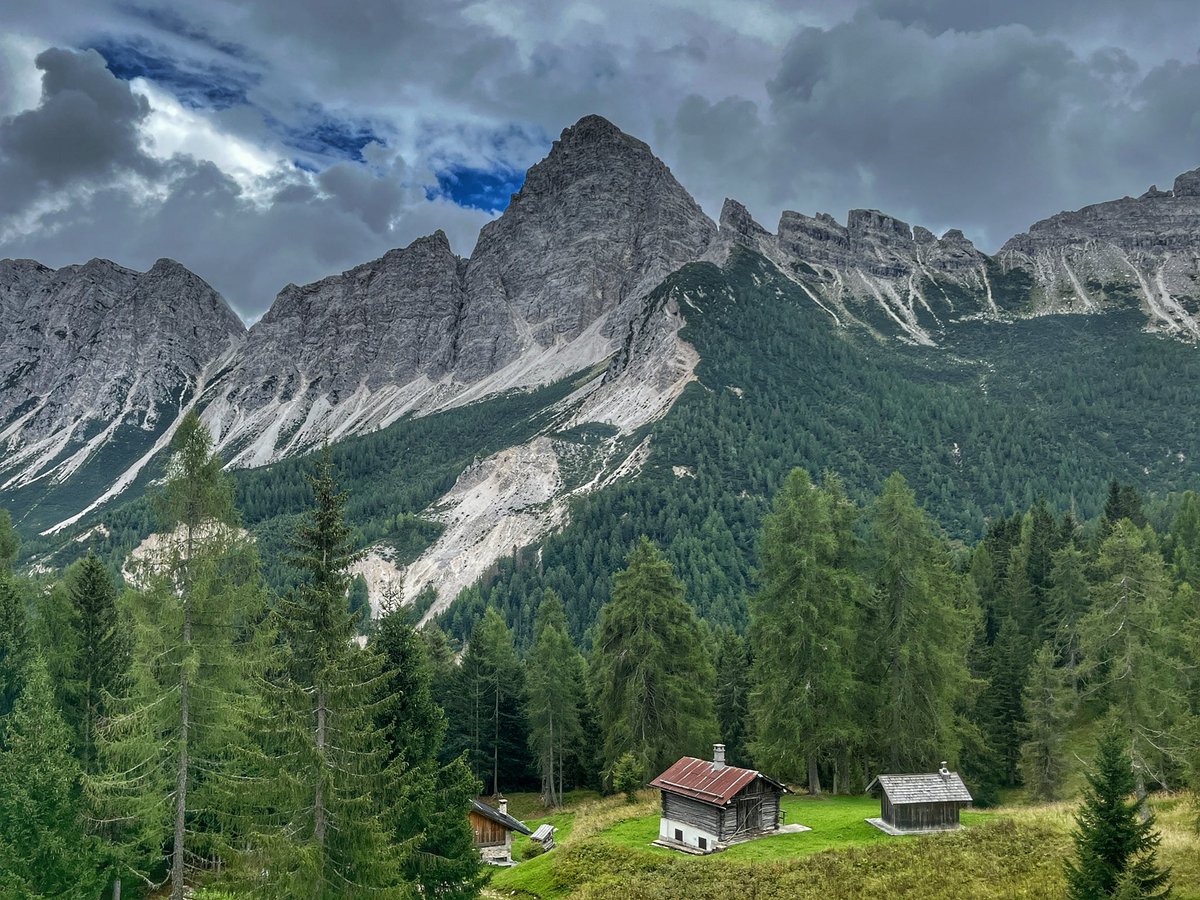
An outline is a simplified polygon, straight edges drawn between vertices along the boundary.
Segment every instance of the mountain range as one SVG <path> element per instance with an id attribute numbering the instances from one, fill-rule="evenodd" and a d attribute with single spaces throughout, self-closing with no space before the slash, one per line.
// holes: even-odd
<path id="1" fill-rule="evenodd" d="M 648 146 L 599 116 L 588 116 L 564 131 L 500 216 L 484 227 L 469 260 L 456 256 L 441 231 L 313 285 L 286 285 L 265 315 L 248 330 L 219 295 L 199 277 L 167 259 L 141 274 L 102 259 L 54 270 L 28 260 L 0 259 L 0 498 L 45 561 L 107 535 L 113 508 L 138 497 L 155 477 L 173 430 L 187 410 L 199 409 L 226 461 L 260 487 L 324 441 L 364 448 L 370 435 L 456 427 L 491 403 L 521 402 L 521 416 L 474 430 L 441 458 L 409 445 L 412 485 L 431 472 L 419 508 L 399 510 L 432 524 L 429 538 L 404 551 L 381 539 L 360 566 L 377 594 L 391 581 L 410 599 L 429 586 L 437 595 L 426 614 L 439 612 L 504 559 L 579 520 L 579 501 L 636 479 L 663 438 L 655 429 L 687 390 L 719 390 L 702 372 L 771 345 L 763 330 L 732 343 L 691 339 L 695 330 L 769 290 L 788 302 L 776 312 L 825 343 L 902 368 L 917 363 L 949 384 L 977 377 L 954 367 L 967 357 L 994 366 L 1013 336 L 1054 337 L 1087 332 L 1092 340 L 1132 342 L 1189 360 L 1200 333 L 1200 169 L 1180 175 L 1171 189 L 1105 202 L 1037 222 L 989 257 L 955 229 L 940 236 L 876 210 L 851 210 L 844 225 L 828 214 L 783 213 L 774 233 L 757 223 L 743 205 L 728 199 L 714 224 Z M 804 392 L 813 380 L 785 375 L 759 392 Z M 1168 445 L 1175 423 L 1158 421 L 1164 452 L 1191 458 L 1191 447 Z M 674 479 L 693 478 L 695 466 L 671 465 Z M 376 464 L 390 471 L 401 462 L 389 457 Z M 972 494 L 983 516 L 991 500 Z M 736 398 L 753 388 L 728 384 Z"/>

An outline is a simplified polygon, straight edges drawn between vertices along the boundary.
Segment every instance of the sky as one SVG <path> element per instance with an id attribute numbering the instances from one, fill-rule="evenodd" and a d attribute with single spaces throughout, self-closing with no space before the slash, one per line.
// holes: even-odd
<path id="1" fill-rule="evenodd" d="M 469 256 L 480 227 L 499 213 L 563 128 L 594 112 L 649 143 L 712 217 L 734 196 L 771 230 L 783 209 L 829 212 L 843 222 L 848 208 L 874 207 L 938 232 L 959 227 L 986 252 L 1054 212 L 1169 185 L 1177 173 L 1200 166 L 1200 19 L 1191 0 L 779 0 L 601 0 L 591 3 L 538 0 L 173 0 L 5 0 L 0 15 L 0 257 L 31 257 L 56 267 L 100 256 L 142 271 L 163 255 L 178 260 L 214 285 L 249 323 L 261 316 L 281 288 L 339 272 L 441 227 L 459 255 Z"/>

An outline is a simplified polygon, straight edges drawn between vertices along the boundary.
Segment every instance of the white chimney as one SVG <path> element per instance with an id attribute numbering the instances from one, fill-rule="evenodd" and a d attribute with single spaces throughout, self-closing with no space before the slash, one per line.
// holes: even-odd
<path id="1" fill-rule="evenodd" d="M 939 773 L 943 779 L 943 780 L 948 781 L 950 777 L 950 772 L 947 767 L 947 761 L 942 761 L 941 766 Z"/>
<path id="2" fill-rule="evenodd" d="M 508 802 L 506 798 L 501 797 L 498 801 L 499 805 L 499 810 L 501 814 L 507 814 Z"/>
<path id="3" fill-rule="evenodd" d="M 713 768 L 717 770 L 725 768 L 725 745 L 721 743 L 713 744 Z"/>

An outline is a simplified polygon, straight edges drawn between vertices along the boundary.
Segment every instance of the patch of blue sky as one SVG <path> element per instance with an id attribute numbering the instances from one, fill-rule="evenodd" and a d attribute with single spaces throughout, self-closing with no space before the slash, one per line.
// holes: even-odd
<path id="1" fill-rule="evenodd" d="M 238 69 L 176 58 L 142 38 L 123 39 L 105 38 L 91 43 L 89 47 L 99 52 L 114 75 L 124 80 L 143 77 L 167 89 L 184 105 L 194 109 L 206 108 L 223 109 L 248 103 L 248 91 L 261 79 L 256 73 Z"/>
<path id="2" fill-rule="evenodd" d="M 217 38 L 207 30 L 190 22 L 175 10 L 138 5 L 134 3 L 123 3 L 118 5 L 118 9 L 130 16 L 164 33 L 198 44 L 225 55 L 248 63 L 257 61 L 255 56 L 246 46 Z"/>
<path id="3" fill-rule="evenodd" d="M 268 122 L 287 146 L 309 156 L 307 163 L 318 166 L 320 160 L 338 159 L 365 162 L 363 151 L 368 144 L 375 142 L 382 144 L 387 143 L 371 126 L 361 121 L 336 118 L 315 107 L 302 125 L 291 125 L 284 123 L 272 116 L 265 116 Z"/>
<path id="4" fill-rule="evenodd" d="M 437 173 L 437 184 L 426 188 L 427 199 L 446 198 L 460 206 L 490 212 L 501 212 L 508 206 L 512 195 L 521 189 L 525 176 L 525 172 L 502 167 L 487 169 L 459 165 L 449 167 Z"/>

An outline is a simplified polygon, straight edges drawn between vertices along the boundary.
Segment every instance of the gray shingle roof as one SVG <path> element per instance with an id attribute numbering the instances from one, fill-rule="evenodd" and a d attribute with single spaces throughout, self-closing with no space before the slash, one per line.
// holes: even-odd
<path id="1" fill-rule="evenodd" d="M 475 799 L 471 799 L 472 809 L 479 814 L 508 829 L 527 835 L 532 834 L 526 825 L 513 817 Z"/>
<path id="2" fill-rule="evenodd" d="M 875 779 L 893 805 L 939 802 L 972 802 L 972 797 L 957 773 L 952 772 L 944 775 L 938 773 L 924 774 L 880 775 Z"/>

